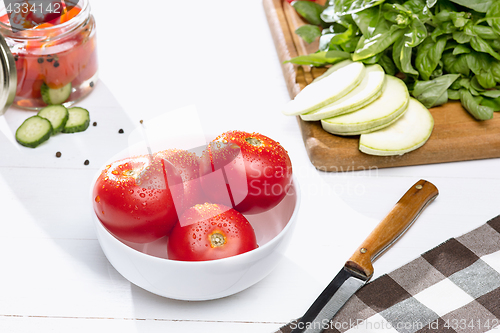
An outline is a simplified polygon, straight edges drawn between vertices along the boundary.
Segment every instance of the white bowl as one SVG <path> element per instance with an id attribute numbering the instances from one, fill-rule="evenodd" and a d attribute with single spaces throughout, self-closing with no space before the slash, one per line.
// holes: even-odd
<path id="1" fill-rule="evenodd" d="M 300 201 L 300 191 L 297 179 L 293 176 L 293 183 L 288 194 L 277 206 L 266 212 L 259 214 L 246 216 L 254 228 L 259 248 L 236 256 L 217 260 L 192 262 L 169 260 L 166 256 L 166 237 L 151 243 L 143 244 L 128 243 L 117 239 L 107 231 L 97 217 L 92 208 L 92 189 L 101 171 L 99 171 L 92 182 L 90 204 L 99 242 L 108 260 L 120 274 L 134 284 L 157 295 L 180 300 L 211 300 L 231 295 L 241 291 L 255 284 L 268 275 L 282 258 L 291 237 L 297 218 Z M 126 157 L 125 152 L 115 156 L 112 161 Z"/>

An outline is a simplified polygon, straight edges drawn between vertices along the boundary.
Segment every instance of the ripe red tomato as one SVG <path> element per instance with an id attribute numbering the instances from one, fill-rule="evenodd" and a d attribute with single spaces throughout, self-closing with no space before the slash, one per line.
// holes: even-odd
<path id="1" fill-rule="evenodd" d="M 167 235 L 178 220 L 176 209 L 174 202 L 182 202 L 183 186 L 175 186 L 181 183 L 181 177 L 170 163 L 163 161 L 158 161 L 149 156 L 138 156 L 117 161 L 109 165 L 103 170 L 95 184 L 93 191 L 93 204 L 96 215 L 106 228 L 117 237 L 127 241 L 138 243 L 144 243 L 153 241 Z"/>
<path id="2" fill-rule="evenodd" d="M 242 213 L 255 214 L 263 212 L 272 208 L 282 201 L 291 185 L 292 175 L 292 168 L 290 159 L 284 148 L 277 142 L 263 135 L 256 133 L 248 133 L 240 131 L 230 131 L 221 135 L 210 143 L 200 160 L 200 179 L 203 190 L 212 201 L 230 206 Z"/>
<path id="3" fill-rule="evenodd" d="M 196 154 L 185 150 L 171 149 L 167 150 L 161 151 L 154 155 L 154 158 L 159 160 L 164 159 L 168 161 L 174 166 L 181 176 L 184 187 L 184 206 L 186 209 L 197 204 L 201 204 L 207 201 L 201 187 L 199 176 L 199 159 Z"/>
<path id="4" fill-rule="evenodd" d="M 173 229 L 169 237 L 167 245 L 168 259 L 186 261 L 202 261 L 219 259 L 236 255 L 250 251 L 258 247 L 254 231 L 247 219 L 239 212 L 226 206 L 215 204 L 206 203 L 202 205 L 198 204 L 188 209 L 181 217 Z"/>

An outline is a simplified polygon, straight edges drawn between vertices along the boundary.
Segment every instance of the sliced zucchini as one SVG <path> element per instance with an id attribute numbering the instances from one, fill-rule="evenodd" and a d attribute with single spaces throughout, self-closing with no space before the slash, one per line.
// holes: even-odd
<path id="1" fill-rule="evenodd" d="M 64 106 L 60 105 L 50 105 L 40 110 L 37 115 L 46 119 L 50 121 L 53 128 L 53 134 L 57 133 L 62 131 L 69 117 L 69 112 Z"/>
<path id="2" fill-rule="evenodd" d="M 428 109 L 423 106 L 420 102 L 413 98 L 410 98 L 408 109 L 399 120 L 395 122 L 390 126 L 378 131 L 360 135 L 359 150 L 367 154 L 382 156 L 401 155 L 414 150 L 422 146 L 430 138 L 434 125 L 434 121 L 432 116 Z"/>
<path id="3" fill-rule="evenodd" d="M 346 95 L 337 101 L 318 109 L 301 115 L 301 119 L 308 121 L 315 121 L 355 111 L 372 102 L 378 98 L 381 94 L 385 79 L 385 73 L 383 69 L 380 65 L 376 64 L 366 67 L 366 73 L 363 79 L 359 85 Z"/>
<path id="4" fill-rule="evenodd" d="M 313 80 L 313 83 L 317 82 L 325 78 L 334 72 L 341 68 L 353 63 L 354 62 L 348 59 L 346 60 L 344 60 L 333 65 L 324 73 L 320 76 Z"/>
<path id="5" fill-rule="evenodd" d="M 50 87 L 46 84 L 44 82 L 41 88 L 41 93 L 43 101 L 48 105 L 53 105 L 65 103 L 71 94 L 72 88 L 71 82 L 61 88 L 55 89 L 48 88 Z"/>
<path id="6" fill-rule="evenodd" d="M 360 84 L 365 74 L 365 68 L 362 62 L 352 62 L 351 63 L 338 69 L 322 79 L 305 87 L 293 100 L 286 104 L 282 112 L 286 115 L 298 115 L 306 113 L 322 107 L 338 100 L 346 95 Z"/>
<path id="7" fill-rule="evenodd" d="M 385 124 L 365 130 L 356 132 L 336 133 L 336 135 L 343 136 L 353 136 L 362 134 L 366 134 L 381 130 L 391 125 L 397 121 L 403 116 L 407 109 L 407 105 L 404 110 L 395 118 L 389 122 L 390 123 Z"/>
<path id="8" fill-rule="evenodd" d="M 410 96 L 406 84 L 400 79 L 390 75 L 386 75 L 385 83 L 383 87 L 381 96 L 373 102 L 354 112 L 326 119 L 321 120 L 323 129 L 329 133 L 341 135 L 355 135 L 367 133 L 384 128 L 390 124 L 395 119 L 399 118 L 406 110 L 408 106 Z"/>
<path id="9" fill-rule="evenodd" d="M 17 141 L 22 145 L 27 147 L 34 148 L 41 144 L 49 139 L 51 135 L 53 130 L 50 121 L 46 119 L 39 116 L 32 116 L 24 121 L 21 125 L 17 130 L 15 136 Z"/>
<path id="10" fill-rule="evenodd" d="M 65 126 L 62 131 L 64 133 L 73 133 L 85 131 L 89 127 L 90 121 L 89 113 L 86 109 L 79 107 L 75 107 L 68 109 L 69 118 Z"/>

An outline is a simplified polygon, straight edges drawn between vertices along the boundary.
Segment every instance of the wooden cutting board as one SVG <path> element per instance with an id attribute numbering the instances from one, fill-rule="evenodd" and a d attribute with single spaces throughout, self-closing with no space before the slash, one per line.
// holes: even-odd
<path id="1" fill-rule="evenodd" d="M 323 130 L 319 121 L 313 122 L 306 122 L 297 117 L 306 149 L 312 163 L 318 170 L 338 172 L 438 163 L 493 158 L 500 157 L 500 112 L 496 112 L 493 119 L 481 122 L 477 121 L 464 110 L 459 102 L 450 102 L 442 106 L 430 109 L 435 121 L 434 131 L 426 144 L 422 147 L 412 152 L 399 156 L 380 157 L 361 153 L 358 149 L 359 136 L 347 137 L 335 136 Z M 300 91 L 316 77 L 322 74 L 326 70 L 307 66 L 299 66 L 283 62 L 296 56 L 308 54 L 317 51 L 318 43 L 307 44 L 294 33 L 295 29 L 305 23 L 288 3 L 283 0 L 263 0 L 265 11 L 279 58 L 282 63 L 282 68 L 291 99 L 295 97 Z"/>

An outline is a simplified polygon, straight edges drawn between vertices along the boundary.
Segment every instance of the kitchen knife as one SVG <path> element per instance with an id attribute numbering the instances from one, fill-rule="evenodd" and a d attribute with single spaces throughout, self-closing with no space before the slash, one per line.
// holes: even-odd
<path id="1" fill-rule="evenodd" d="M 368 282 L 374 273 L 372 262 L 398 239 L 413 223 L 428 204 L 439 195 L 438 189 L 431 183 L 421 179 L 408 190 L 384 219 L 378 224 L 335 277 L 298 322 L 294 324 L 292 333 L 320 333 L 326 328 L 331 326 L 330 321 L 355 292 Z"/>

